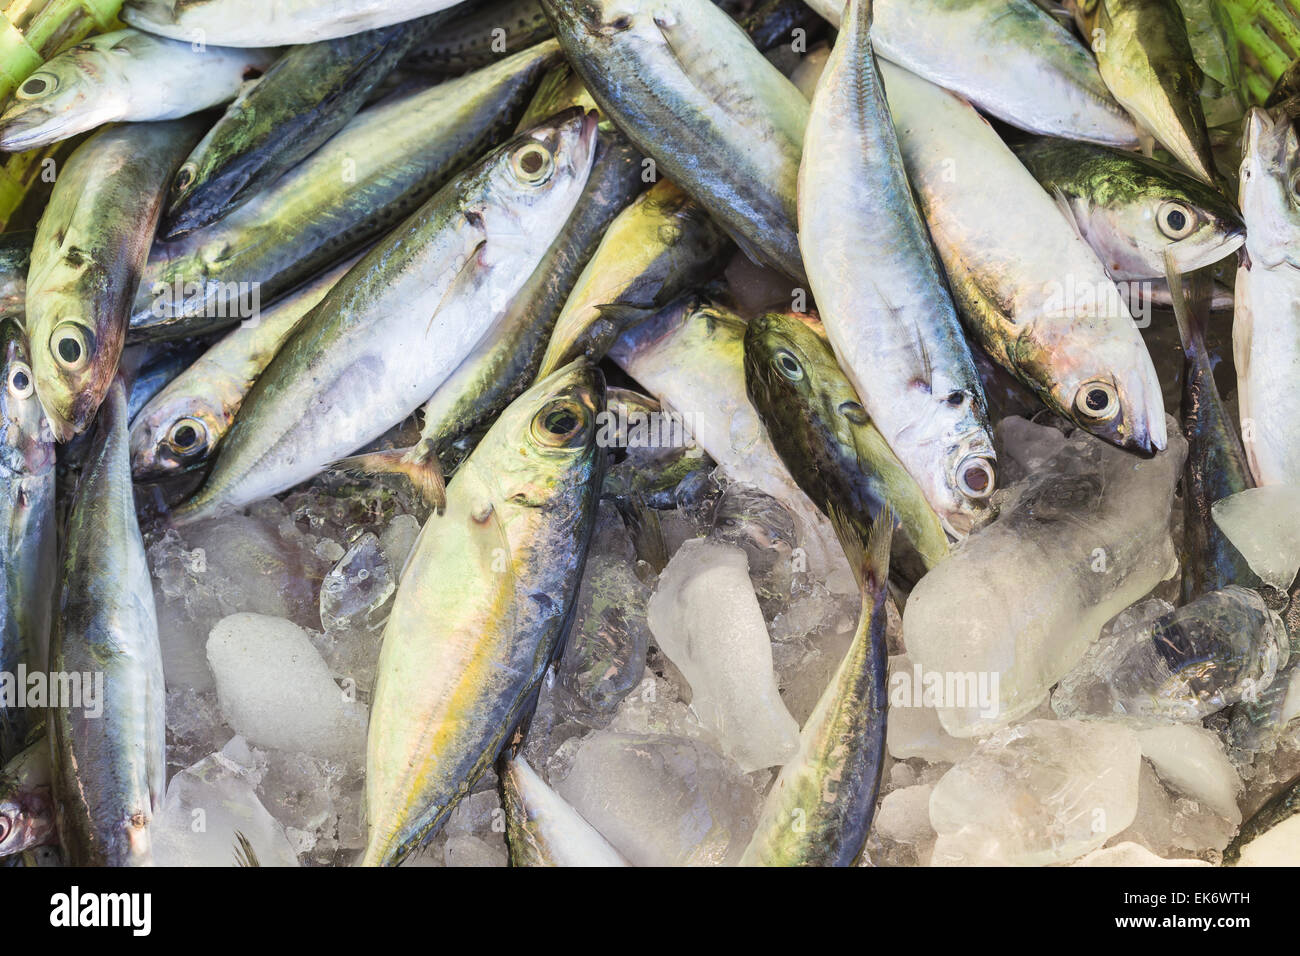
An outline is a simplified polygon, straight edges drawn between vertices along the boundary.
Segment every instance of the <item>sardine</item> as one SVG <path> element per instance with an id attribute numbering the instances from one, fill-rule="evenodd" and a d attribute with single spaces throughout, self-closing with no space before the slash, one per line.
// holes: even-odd
<path id="1" fill-rule="evenodd" d="M 278 50 L 244 50 L 185 43 L 127 29 L 92 37 L 48 60 L 18 87 L 10 104 L 0 116 L 0 151 L 23 151 L 45 146 L 111 122 L 173 120 L 217 106 L 235 97 L 244 81 L 261 75 L 275 60 Z"/>
<path id="2" fill-rule="evenodd" d="M 881 68 L 905 167 L 948 277 L 962 322 L 988 355 L 1031 387 L 1050 409 L 1109 442 L 1142 454 L 1165 448 L 1165 415 L 1159 380 L 1140 332 L 1102 262 L 988 123 L 968 103 L 887 62 Z"/>
<path id="3" fill-rule="evenodd" d="M 809 105 L 797 88 L 758 52 L 743 30 L 716 6 L 696 0 L 664 0 L 648 6 L 613 0 L 583 0 L 573 3 L 543 0 L 563 49 L 604 112 L 657 164 L 658 170 L 702 204 L 750 256 L 800 280 L 804 275 L 796 231 L 796 179 Z"/>
<path id="4" fill-rule="evenodd" d="M 579 585 L 599 490 L 605 452 L 596 445 L 596 418 L 604 403 L 604 378 L 590 365 L 575 364 L 534 385 L 504 412 L 449 484 L 445 512 L 426 521 L 404 571 L 383 641 L 368 735 L 366 797 L 369 837 L 361 865 L 394 865 L 434 834 L 469 787 L 494 761 L 519 721 L 525 717 L 546 671 L 559 652 Z"/>
<path id="5" fill-rule="evenodd" d="M 799 178 L 799 236 L 812 291 L 834 350 L 874 423 L 918 483 L 948 532 L 961 538 L 987 517 L 995 482 L 995 455 L 981 385 L 936 256 L 912 197 L 870 38 L 871 2 L 852 0 L 814 97 Z"/>
<path id="6" fill-rule="evenodd" d="M 444 188 L 414 215 L 367 253 L 302 321 L 253 385 L 224 439 L 222 450 L 203 488 L 172 517 L 179 522 L 195 521 L 276 494 L 322 471 L 400 422 L 428 400 L 499 322 L 564 225 L 586 185 L 594 158 L 596 118 L 576 109 L 509 141 Z"/>
<path id="7" fill-rule="evenodd" d="M 198 121 L 186 119 L 159 123 L 128 124 L 100 131 L 82 143 L 62 167 L 34 240 L 27 283 L 27 329 L 31 342 L 31 361 L 38 396 L 57 440 L 66 441 L 86 430 L 116 373 L 125 341 L 131 300 L 145 264 L 168 181 L 199 135 Z"/>
<path id="8" fill-rule="evenodd" d="M 479 3 L 465 3 L 448 10 L 448 19 L 431 35 L 416 43 L 402 62 L 402 68 L 455 76 L 472 69 L 480 69 L 498 60 L 503 53 L 513 53 L 552 37 L 551 27 L 539 0 L 487 0 Z"/>
<path id="9" fill-rule="evenodd" d="M 61 584 L 50 647 L 50 671 L 83 677 L 81 700 L 61 698 L 48 709 L 60 839 L 70 865 L 135 866 L 152 864 L 151 821 L 161 808 L 166 772 L 163 668 L 151 580 L 135 512 L 128 451 L 125 393 L 120 380 L 111 384 L 97 418 L 95 436 L 72 503 L 60 567 Z M 92 683 L 96 699 L 89 707 Z"/>

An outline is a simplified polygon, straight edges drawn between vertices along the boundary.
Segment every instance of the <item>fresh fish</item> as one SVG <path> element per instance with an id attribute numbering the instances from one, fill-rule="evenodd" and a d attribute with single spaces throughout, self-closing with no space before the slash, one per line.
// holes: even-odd
<path id="1" fill-rule="evenodd" d="M 1225 849 L 1223 855 L 1224 865 L 1240 865 L 1243 861 L 1243 855 L 1250 857 L 1257 853 L 1262 858 L 1256 865 L 1293 866 L 1300 862 L 1300 857 L 1295 850 L 1295 838 L 1298 828 L 1295 819 L 1300 812 L 1300 775 L 1290 781 L 1243 823 L 1238 832 Z"/>
<path id="2" fill-rule="evenodd" d="M 741 866 L 853 866 L 861 856 L 873 821 L 885 752 L 888 648 L 886 641 L 886 597 L 893 516 L 887 508 L 882 511 L 865 543 L 859 538 L 855 522 L 842 526 L 843 541 L 863 593 L 859 624 L 844 659 L 801 731 L 799 752 L 783 766 L 763 804 L 757 827 L 742 857 Z"/>
<path id="3" fill-rule="evenodd" d="M 1139 329 L 1101 261 L 987 122 L 968 103 L 887 62 L 881 65 L 904 165 L 944 267 L 962 320 L 987 354 L 1033 389 L 1050 409 L 1109 442 L 1142 454 L 1165 448 L 1165 414 L 1159 380 Z"/>
<path id="4" fill-rule="evenodd" d="M 1065 0 L 1084 36 L 1091 38 L 1101 75 L 1116 100 L 1173 156 L 1203 182 L 1213 185 L 1219 180 L 1200 96 L 1204 76 L 1191 48 L 1184 19 L 1177 0 Z"/>
<path id="5" fill-rule="evenodd" d="M 36 391 L 57 440 L 66 441 L 86 430 L 117 371 L 126 335 L 130 304 L 147 257 L 168 180 L 197 138 L 200 127 L 194 119 L 162 123 L 130 124 L 102 130 L 85 141 L 61 168 L 48 205 L 40 221 L 33 246 L 27 284 L 27 329 L 32 345 L 30 353 Z"/>
<path id="6" fill-rule="evenodd" d="M 560 58 L 557 44 L 551 42 L 502 60 L 479 72 L 366 109 L 298 167 L 223 219 L 173 242 L 157 242 L 152 249 L 131 313 L 132 341 L 189 336 L 217 330 L 244 318 L 242 306 L 254 295 L 265 306 L 323 272 L 400 223 L 462 169 L 507 137 L 541 77 Z"/>
<path id="7" fill-rule="evenodd" d="M 857 529 L 859 539 L 866 540 L 872 521 L 887 505 L 900 520 L 904 536 L 920 555 L 927 569 L 948 556 L 948 541 L 941 524 L 914 481 L 871 422 L 849 380 L 838 365 L 820 322 L 813 316 L 770 313 L 750 321 L 744 342 L 747 392 L 781 458 L 800 486 L 829 518 L 832 507 Z"/>
<path id="8" fill-rule="evenodd" d="M 1240 173 L 1240 204 L 1248 233 L 1234 288 L 1233 344 L 1242 439 L 1252 475 L 1258 485 L 1282 484 L 1300 487 L 1300 430 L 1295 413 L 1295 384 L 1300 378 L 1300 201 L 1296 191 L 1300 180 L 1300 144 L 1293 124 L 1285 115 L 1274 115 L 1257 108 L 1248 112 L 1243 137 L 1243 157 Z"/>
<path id="9" fill-rule="evenodd" d="M 961 538 L 989 515 L 989 499 L 995 487 L 995 457 L 981 385 L 937 259 L 911 193 L 870 40 L 871 2 L 852 0 L 814 97 L 799 178 L 799 235 L 811 287 L 833 348 L 872 420 L 916 481 L 949 533 Z"/>
<path id="10" fill-rule="evenodd" d="M 500 321 L 438 389 L 421 410 L 423 425 L 416 446 L 356 456 L 340 464 L 372 472 L 391 471 L 406 474 L 436 507 L 444 487 L 443 467 L 455 456 L 453 443 L 487 424 L 534 381 L 558 315 L 605 232 L 642 189 L 640 154 L 618 131 L 602 121 L 598 127 L 594 164 L 586 185 L 566 223 Z M 560 65 L 543 83 L 520 124 L 523 129 L 537 124 L 574 105 L 589 110 L 595 105 L 567 65 Z"/>
<path id="11" fill-rule="evenodd" d="M 203 488 L 172 517 L 179 522 L 195 521 L 277 494 L 322 471 L 409 416 L 448 380 L 498 323 L 558 235 L 586 185 L 594 158 L 596 117 L 575 109 L 506 143 L 447 186 L 359 261 L 295 330 L 253 385 L 224 439 L 222 450 Z"/>
<path id="12" fill-rule="evenodd" d="M 733 248 L 726 235 L 699 205 L 668 180 L 661 180 L 612 222 L 576 284 L 555 325 L 539 374 L 543 377 L 582 354 L 597 362 L 624 330 L 648 318 L 719 271 Z"/>
<path id="13" fill-rule="evenodd" d="M 1137 146 L 1140 132 L 1104 84 L 1093 57 L 1074 35 L 1030 0 L 876 0 L 872 39 L 876 54 L 962 96 L 986 113 L 1030 132 L 1128 147 Z M 810 5 L 837 27 L 844 5 L 837 0 L 809 0 Z"/>
<path id="14" fill-rule="evenodd" d="M 521 755 L 502 762 L 499 773 L 503 806 L 506 818 L 506 836 L 512 867 L 625 867 L 631 864 L 571 806 L 543 781 Z"/>
<path id="15" fill-rule="evenodd" d="M 48 60 L 18 87 L 11 102 L 0 116 L 0 151 L 23 151 L 46 146 L 110 122 L 173 120 L 217 106 L 234 98 L 246 80 L 261 75 L 275 60 L 278 50 L 244 50 L 185 43 L 128 29 L 94 36 Z"/>
<path id="16" fill-rule="evenodd" d="M 341 264 L 252 320 L 228 333 L 169 382 L 131 419 L 130 444 L 133 477 L 139 481 L 158 480 L 209 462 L 237 414 L 248 391 L 294 329 L 356 262 L 355 258 Z"/>
<path id="17" fill-rule="evenodd" d="M 280 0 L 270 5 L 261 0 L 127 0 L 120 13 L 121 19 L 133 26 L 161 36 L 202 43 L 240 47 L 270 47 L 319 42 L 406 22 L 455 6 L 463 0 Z"/>
<path id="18" fill-rule="evenodd" d="M 596 444 L 597 416 L 604 404 L 604 378 L 590 365 L 575 364 L 534 385 L 506 409 L 449 484 L 445 513 L 429 518 L 406 565 L 383 639 L 368 736 L 366 794 L 369 837 L 361 865 L 394 865 L 434 834 L 468 788 L 494 761 L 519 721 L 527 715 L 546 670 L 559 653 L 579 585 L 599 490 L 605 454 Z"/>
<path id="19" fill-rule="evenodd" d="M 95 436 L 71 506 L 60 570 L 61 584 L 50 647 L 50 671 L 84 675 L 82 700 L 62 700 L 49 709 L 54 792 L 58 806 L 58 831 L 70 865 L 135 866 L 152 864 L 151 820 L 161 808 L 165 778 L 164 682 L 151 578 L 135 513 L 128 452 L 125 394 L 120 379 L 111 385 L 97 417 Z M 91 684 L 95 685 L 95 706 L 88 706 Z"/>
<path id="20" fill-rule="evenodd" d="M 1210 356 L 1204 340 L 1204 290 L 1189 303 L 1184 295 L 1184 284 L 1177 267 L 1171 260 L 1168 280 L 1185 358 L 1181 415 L 1183 432 L 1189 444 L 1182 480 L 1184 531 L 1181 590 L 1184 605 L 1207 592 L 1235 585 L 1257 589 L 1262 583 L 1211 516 L 1213 503 L 1254 486 L 1244 449 L 1215 385 Z"/>
<path id="21" fill-rule="evenodd" d="M 796 179 L 809 106 L 797 88 L 758 52 L 743 30 L 714 5 L 693 0 L 660 0 L 653 5 L 630 4 L 623 0 L 583 0 L 577 3 L 542 0 L 566 54 L 605 113 L 656 163 L 659 170 L 707 209 L 751 257 L 800 280 L 804 277 L 796 230 Z"/>
<path id="22" fill-rule="evenodd" d="M 1245 241 L 1245 228 L 1234 205 L 1221 194 L 1180 170 L 1135 153 L 1065 140 L 1037 138 L 1014 147 L 1016 154 L 1041 185 L 1053 195 L 1115 280 L 1164 279 L 1166 248 L 1173 251 L 1184 273 L 1215 263 L 1236 251 Z"/>
<path id="23" fill-rule="evenodd" d="M 791 516 L 796 527 L 797 545 L 803 549 L 807 572 L 818 580 L 830 581 L 845 594 L 853 591 L 852 577 L 829 522 L 799 486 L 782 461 L 746 393 L 744 359 L 745 322 L 739 315 L 706 300 L 688 296 L 623 334 L 610 349 L 609 357 L 660 402 L 663 410 L 677 415 L 685 432 L 719 465 L 729 481 L 749 486 L 780 503 Z"/>
<path id="24" fill-rule="evenodd" d="M 162 239 L 173 239 L 216 220 L 288 172 L 341 129 L 357 114 L 374 88 L 391 72 L 409 48 L 436 25 L 436 17 L 291 49 L 272 65 L 258 82 L 249 86 L 209 131 L 178 170 L 160 230 Z"/>
<path id="25" fill-rule="evenodd" d="M 0 388 L 0 488 L 0 522 L 3 529 L 0 568 L 3 572 L 3 605 L 0 610 L 0 673 L 17 682 L 20 664 L 34 671 L 43 671 L 46 659 L 55 573 L 56 536 L 55 509 L 55 455 L 54 440 L 35 394 L 26 338 L 19 323 L 22 315 L 0 317 L 0 354 L 3 358 L 4 381 Z M 0 700 L 0 760 L 13 756 L 28 732 L 31 715 L 25 707 L 6 708 Z"/>
<path id="26" fill-rule="evenodd" d="M 416 44 L 402 62 L 403 68 L 453 75 L 484 67 L 499 59 L 503 53 L 513 53 L 552 37 L 551 27 L 539 0 L 487 0 L 473 4 L 465 3 L 451 9 L 449 18 L 431 35 Z"/>
<path id="27" fill-rule="evenodd" d="M 57 843 L 56 810 L 51 794 L 50 746 L 46 737 L 41 734 L 27 747 L 12 757 L 0 770 L 0 858 L 17 854 L 36 847 Z"/>

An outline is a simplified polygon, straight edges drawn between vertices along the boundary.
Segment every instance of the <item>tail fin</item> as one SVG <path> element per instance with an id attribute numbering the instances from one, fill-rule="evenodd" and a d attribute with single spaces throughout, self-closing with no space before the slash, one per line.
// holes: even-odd
<path id="1" fill-rule="evenodd" d="M 446 494 L 445 480 L 438 457 L 432 448 L 422 442 L 416 446 L 369 453 L 341 459 L 334 464 L 337 469 L 373 473 L 386 473 L 399 474 L 407 477 L 420 495 L 437 513 L 441 514 L 445 508 Z"/>
<path id="2" fill-rule="evenodd" d="M 837 508 L 833 503 L 828 508 L 828 514 L 859 585 L 865 594 L 882 593 L 887 587 L 892 540 L 897 519 L 892 509 L 887 505 L 882 509 L 868 530 L 865 542 L 859 525 Z"/>
<path id="3" fill-rule="evenodd" d="M 242 867 L 260 867 L 260 863 L 251 842 L 241 831 L 235 830 L 236 844 L 234 850 L 236 865 Z"/>

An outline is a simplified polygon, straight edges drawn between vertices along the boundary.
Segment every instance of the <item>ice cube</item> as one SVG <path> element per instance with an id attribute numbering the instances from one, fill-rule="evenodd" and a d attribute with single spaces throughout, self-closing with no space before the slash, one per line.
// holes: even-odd
<path id="1" fill-rule="evenodd" d="M 782 764 L 797 752 L 799 729 L 780 697 L 773 668 L 771 645 L 763 616 L 750 581 L 745 553 L 735 546 L 694 539 L 683 544 L 663 572 L 648 609 L 648 621 L 656 642 L 690 682 L 693 710 L 745 772 Z"/>
<path id="2" fill-rule="evenodd" d="M 322 581 L 320 595 L 320 619 L 326 630 L 357 630 L 381 631 L 387 619 L 396 590 L 395 577 L 381 548 L 379 537 L 368 531 L 359 537 L 339 560 Z"/>
<path id="3" fill-rule="evenodd" d="M 665 866 L 734 864 L 742 853 L 755 824 L 759 798 L 747 778 L 732 763 L 697 740 L 675 737 L 623 734 L 598 730 L 580 742 L 567 777 L 551 782 L 555 790 L 635 866 Z"/>
<path id="4" fill-rule="evenodd" d="M 1211 809 L 1236 826 L 1242 819 L 1236 798 L 1242 787 L 1241 779 L 1225 754 L 1217 735 L 1199 725 L 1171 724 L 1137 731 L 1143 753 L 1164 783 L 1174 790 L 1188 796 Z"/>
<path id="5" fill-rule="evenodd" d="M 1081 661 L 1061 681 L 1052 698 L 1052 709 L 1062 717 L 1107 716 L 1149 717 L 1194 722 L 1244 699 L 1252 699 L 1273 681 L 1279 665 L 1285 665 L 1289 656 L 1289 640 L 1281 620 L 1254 590 L 1231 586 L 1204 594 L 1188 604 L 1147 623 L 1114 630 L 1089 647 Z"/>
<path id="6" fill-rule="evenodd" d="M 925 676 L 906 654 L 889 657 L 889 699 L 886 735 L 888 753 L 896 759 L 901 760 L 917 757 L 931 763 L 954 763 L 967 757 L 974 749 L 974 742 L 967 738 L 952 737 L 940 722 L 935 703 L 927 700 Z"/>
<path id="7" fill-rule="evenodd" d="M 258 746 L 358 761 L 363 760 L 366 716 L 363 708 L 332 680 L 329 669 L 305 632 L 289 620 L 245 613 L 224 618 L 213 628 L 206 650 L 216 679 L 218 699 L 228 724 Z"/>
<path id="8" fill-rule="evenodd" d="M 1041 865 L 1068 861 L 1102 846 L 1108 838 L 1126 829 L 1137 811 L 1141 751 L 1136 735 L 1127 727 L 1111 722 L 1035 720 L 998 731 L 978 744 L 973 754 L 955 765 L 936 784 L 930 800 L 930 822 L 938 834 L 932 865 Z"/>
<path id="9" fill-rule="evenodd" d="M 881 836 L 899 843 L 920 844 L 935 837 L 935 833 L 930 823 L 929 808 L 933 785 L 921 784 L 892 791 L 882 799 L 874 820 L 874 828 Z"/>
<path id="10" fill-rule="evenodd" d="M 223 754 L 212 754 L 193 766 L 175 775 L 169 783 L 162 810 L 151 825 L 155 862 L 161 866 L 206 866 L 227 867 L 237 865 L 238 833 L 247 840 L 259 866 L 298 866 L 298 858 L 282 827 L 262 805 L 244 767 Z"/>
<path id="11" fill-rule="evenodd" d="M 1078 663 L 1106 621 L 1141 597 L 1178 568 L 1169 529 L 1172 498 L 1187 446 L 1178 428 L 1170 419 L 1168 449 L 1144 460 L 1077 429 L 1059 453 L 1011 490 L 996 521 L 970 537 L 914 587 L 904 612 L 904 639 L 911 660 L 952 687 L 939 708 L 940 721 L 953 736 L 973 736 L 1006 725 L 1030 712 L 1045 699 L 1051 687 Z M 997 693 L 991 708 L 980 688 Z"/>
<path id="12" fill-rule="evenodd" d="M 1289 589 L 1300 566 L 1300 488 L 1281 485 L 1271 485 L 1242 491 L 1214 503 L 1211 508 L 1212 517 L 1217 525 L 1262 581 L 1280 590 Z"/>
<path id="13" fill-rule="evenodd" d="M 394 516 L 379 539 L 381 547 L 395 578 L 399 576 L 412 549 L 420 529 L 420 524 L 414 515 L 407 514 L 399 514 Z"/>
<path id="14" fill-rule="evenodd" d="M 1137 810 L 1130 825 L 1113 839 L 1111 843 L 1136 842 L 1163 859 L 1191 855 L 1216 860 L 1235 832 L 1235 826 L 1219 814 L 1190 798 L 1176 796 L 1163 784 L 1149 762 L 1143 759 L 1139 775 Z"/>

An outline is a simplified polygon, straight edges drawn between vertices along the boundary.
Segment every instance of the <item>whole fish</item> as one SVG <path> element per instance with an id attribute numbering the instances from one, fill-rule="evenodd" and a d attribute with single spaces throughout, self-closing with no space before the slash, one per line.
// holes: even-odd
<path id="1" fill-rule="evenodd" d="M 122 20 L 140 29 L 165 37 L 234 47 L 270 47 L 319 42 L 409 21 L 458 5 L 462 0 L 280 0 L 270 5 L 260 0 L 128 0 L 119 13 Z"/>
<path id="2" fill-rule="evenodd" d="M 94 36 L 48 60 L 22 83 L 0 118 L 0 150 L 23 151 L 45 146 L 108 123 L 127 121 L 153 121 L 179 118 L 223 104 L 235 97 L 244 81 L 262 74 L 273 63 L 279 51 L 210 47 L 167 39 L 129 29 Z"/>
<path id="3" fill-rule="evenodd" d="M 508 136 L 542 75 L 560 58 L 557 44 L 551 42 L 505 59 L 477 73 L 365 109 L 325 145 L 267 189 L 215 223 L 172 242 L 155 242 L 131 310 L 132 341 L 189 336 L 219 330 L 247 317 L 243 307 L 254 294 L 263 306 L 307 282 L 400 223 L 457 173 Z"/>
<path id="4" fill-rule="evenodd" d="M 1207 592 L 1235 585 L 1257 589 L 1262 583 L 1235 546 L 1228 540 L 1211 515 L 1213 503 L 1254 486 L 1244 449 L 1215 384 L 1210 356 L 1204 340 L 1204 293 L 1208 288 L 1208 280 L 1200 285 L 1201 294 L 1192 296 L 1197 308 L 1187 301 L 1178 267 L 1171 260 L 1168 271 L 1174 311 L 1185 356 L 1181 408 L 1182 429 L 1189 446 L 1182 479 L 1184 529 L 1181 592 L 1184 605 Z"/>
<path id="5" fill-rule="evenodd" d="M 1020 160 L 1061 206 L 1116 280 L 1164 279 L 1166 249 L 1173 251 L 1183 272 L 1189 272 L 1221 260 L 1242 246 L 1246 232 L 1235 206 L 1220 193 L 1180 170 L 1136 153 L 1065 140 L 1036 138 L 1013 147 Z"/>
<path id="6" fill-rule="evenodd" d="M 50 671 L 81 675 L 87 683 L 97 674 L 95 707 L 86 706 L 91 689 L 83 683 L 82 699 L 53 701 L 48 713 L 59 836 L 70 865 L 135 866 L 152 864 L 150 823 L 161 807 L 166 776 L 163 669 L 150 573 L 135 513 L 128 452 L 125 394 L 120 379 L 111 385 L 97 419 L 95 436 L 71 505 L 60 569 L 61 586 L 50 647 Z"/>
<path id="7" fill-rule="evenodd" d="M 51 794 L 50 746 L 46 736 L 40 735 L 31 744 L 8 760 L 0 771 L 0 859 L 40 846 L 57 843 L 56 810 Z"/>
<path id="8" fill-rule="evenodd" d="M 66 441 L 86 430 L 117 371 L 126 335 L 130 306 L 146 260 L 168 181 L 198 136 L 200 127 L 193 119 L 157 123 L 130 124 L 102 130 L 85 141 L 63 165 L 35 236 L 27 282 L 27 329 L 31 342 L 31 361 L 38 396 L 57 440 Z"/>
<path id="9" fill-rule="evenodd" d="M 0 387 L 0 487 L 0 527 L 4 528 L 0 553 L 4 601 L 0 611 L 0 672 L 16 682 L 20 664 L 37 673 L 45 668 L 55 574 L 56 535 L 55 512 L 55 452 L 53 438 L 34 392 L 34 381 L 20 315 L 0 317 L 0 355 L 3 359 L 3 383 Z M 24 707 L 7 708 L 0 699 L 0 760 L 13 756 L 26 736 L 32 714 Z"/>
<path id="10" fill-rule="evenodd" d="M 411 46 L 436 25 L 436 17 L 332 40 L 294 47 L 277 60 L 257 83 L 250 85 L 211 128 L 177 172 L 159 235 L 170 240 L 215 221 L 293 168 L 347 124 L 360 109 L 373 89 L 389 74 Z"/>
<path id="11" fill-rule="evenodd" d="M 904 537 L 920 555 L 927 569 L 948 556 L 948 541 L 941 524 L 914 481 L 871 422 L 853 388 L 836 361 L 820 321 L 812 316 L 770 313 L 752 320 L 745 334 L 744 351 L 747 392 L 781 458 L 801 487 L 828 517 L 833 506 L 843 521 L 853 522 L 862 541 L 867 538 L 872 520 L 887 506 L 900 519 Z"/>
<path id="12" fill-rule="evenodd" d="M 472 4 L 466 3 L 448 10 L 449 17 L 432 34 L 416 43 L 402 62 L 403 68 L 453 75 L 484 67 L 497 60 L 504 53 L 512 53 L 552 37 L 551 27 L 539 0 L 487 0 Z"/>
<path id="13" fill-rule="evenodd" d="M 625 867 L 631 864 L 571 806 L 541 779 L 521 755 L 502 762 L 499 774 L 511 865 L 517 867 Z"/>
<path id="14" fill-rule="evenodd" d="M 988 502 L 995 485 L 995 457 L 981 385 L 938 262 L 912 196 L 870 39 L 871 3 L 852 0 L 812 102 L 799 178 L 799 236 L 811 288 L 833 348 L 872 420 L 916 481 L 949 533 L 960 538 L 989 514 Z"/>
<path id="15" fill-rule="evenodd" d="M 361 865 L 393 865 L 435 833 L 467 789 L 494 761 L 519 721 L 527 715 L 544 674 L 560 650 L 580 580 L 599 490 L 605 455 L 596 443 L 597 415 L 604 405 L 604 377 L 591 366 L 575 363 L 534 385 L 506 409 L 449 484 L 445 512 L 427 520 L 406 566 L 383 638 L 368 735 L 366 797 L 369 836 Z"/>
<path id="16" fill-rule="evenodd" d="M 212 459 L 251 387 L 294 329 L 356 262 L 355 258 L 341 264 L 249 322 L 232 331 L 190 363 L 132 416 L 129 439 L 133 475 L 136 480 L 156 480 L 188 470 Z"/>
<path id="17" fill-rule="evenodd" d="M 873 821 L 885 751 L 888 655 L 885 606 L 893 516 L 886 507 L 875 522 L 868 540 L 863 543 L 853 523 L 842 526 L 841 535 L 862 591 L 862 606 L 858 626 L 844 659 L 800 732 L 800 751 L 783 766 L 763 804 L 757 826 L 740 862 L 749 866 L 853 866 L 862 854 Z"/>
<path id="18" fill-rule="evenodd" d="M 657 164 L 657 169 L 703 205 L 751 257 L 800 280 L 804 277 L 796 230 L 796 179 L 809 105 L 797 88 L 760 54 L 741 28 L 716 6 L 696 0 L 661 0 L 651 5 L 629 4 L 619 0 L 588 0 L 579 4 L 542 0 L 563 49 L 604 112 Z"/>
<path id="19" fill-rule="evenodd" d="M 1137 146 L 1140 132 L 1107 88 L 1090 53 L 1073 34 L 1031 0 L 876 0 L 872 40 L 878 55 L 964 97 L 984 112 L 1030 132 L 1128 147 Z M 838 27 L 844 5 L 837 0 L 809 0 L 809 5 Z"/>
<path id="20" fill-rule="evenodd" d="M 599 361 L 622 331 L 649 317 L 718 272 L 733 248 L 725 233 L 702 208 L 669 180 L 661 180 L 616 218 L 583 271 L 557 320 L 538 375 L 544 376 L 585 353 L 591 361 Z"/>
<path id="21" fill-rule="evenodd" d="M 818 580 L 833 581 L 843 594 L 853 591 L 852 577 L 830 523 L 800 487 L 780 457 L 745 391 L 744 342 L 747 326 L 742 317 L 719 305 L 697 297 L 686 297 L 624 333 L 608 351 L 611 359 L 661 403 L 661 410 L 677 416 L 690 439 L 720 466 L 729 481 L 749 486 L 780 503 L 793 518 L 798 546 L 803 549 L 807 571 Z"/>
<path id="22" fill-rule="evenodd" d="M 586 186 L 594 158 L 596 118 L 576 108 L 508 142 L 445 187 L 414 215 L 367 253 L 296 328 L 251 388 L 224 439 L 221 453 L 203 488 L 172 517 L 179 522 L 198 520 L 279 493 L 322 471 L 400 422 L 428 400 L 495 327 L 557 236 Z"/>
<path id="23" fill-rule="evenodd" d="M 882 71 L 905 168 L 946 271 L 961 318 L 987 354 L 1033 389 L 1050 409 L 1109 442 L 1143 454 L 1165 448 L 1165 415 L 1159 380 L 1138 327 L 1101 261 L 983 117 L 969 104 L 912 74 L 885 62 Z"/>
<path id="24" fill-rule="evenodd" d="M 1177 0 L 1065 0 L 1083 34 L 1091 39 L 1101 76 L 1117 101 L 1164 147 L 1199 179 L 1213 186 L 1218 178 L 1200 94 L 1204 76 L 1195 58 L 1188 37 L 1186 24 Z"/>
<path id="25" fill-rule="evenodd" d="M 1234 288 L 1233 344 L 1242 440 L 1252 475 L 1258 485 L 1282 484 L 1300 486 L 1300 431 L 1294 413 L 1294 384 L 1300 377 L 1300 210 L 1295 203 L 1294 184 L 1300 173 L 1300 144 L 1289 117 L 1255 108 L 1248 113 L 1243 136 L 1243 158 L 1240 171 L 1240 204 L 1247 233 Z"/>
<path id="26" fill-rule="evenodd" d="M 562 230 L 511 303 L 505 315 L 423 406 L 420 438 L 415 446 L 351 457 L 341 464 L 371 472 L 391 471 L 407 475 L 433 505 L 438 505 L 445 484 L 442 469 L 460 438 L 484 426 L 539 377 L 537 373 L 558 315 L 605 232 L 641 190 L 641 154 L 617 130 L 603 121 L 599 124 L 592 170 L 583 191 Z M 594 103 L 566 64 L 559 66 L 543 83 L 521 122 L 521 129 L 540 123 L 569 107 L 594 108 Z"/>

